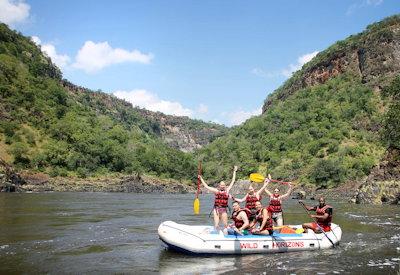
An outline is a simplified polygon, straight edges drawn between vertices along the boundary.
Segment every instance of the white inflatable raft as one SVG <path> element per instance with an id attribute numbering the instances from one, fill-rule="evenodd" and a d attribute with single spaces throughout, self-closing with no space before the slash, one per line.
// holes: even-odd
<path id="1" fill-rule="evenodd" d="M 258 235 L 246 235 L 242 236 L 236 235 L 224 235 L 221 231 L 216 232 L 212 226 L 195 226 L 179 224 L 172 221 L 166 221 L 161 223 L 158 229 L 158 233 L 160 238 L 167 246 L 170 249 L 190 254 L 241 254 L 270 253 L 324 249 L 329 248 L 337 245 L 341 239 L 342 231 L 340 227 L 336 224 L 331 225 L 332 230 L 325 233 L 315 234 L 312 230 L 308 230 L 308 233 L 296 234 L 281 234 L 275 231 L 272 236 Z M 300 228 L 302 225 L 289 226 L 295 228 Z"/>

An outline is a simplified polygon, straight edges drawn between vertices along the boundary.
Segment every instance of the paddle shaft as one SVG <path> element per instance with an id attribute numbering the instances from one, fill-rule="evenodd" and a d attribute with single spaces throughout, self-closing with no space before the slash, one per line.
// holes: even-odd
<path id="1" fill-rule="evenodd" d="M 335 245 L 333 241 L 328 237 L 326 233 L 323 229 L 318 223 L 316 219 L 312 217 L 310 212 L 309 211 L 306 207 L 304 203 L 300 202 L 299 202 L 303 207 L 306 211 L 309 217 L 315 222 L 318 227 L 329 241 L 332 243 L 333 247 L 335 247 Z"/>
<path id="2" fill-rule="evenodd" d="M 272 182 L 274 182 L 284 184 L 290 184 L 290 182 L 286 182 L 272 179 L 269 180 Z"/>
<path id="3" fill-rule="evenodd" d="M 196 197 L 197 199 L 200 192 L 200 179 L 198 176 L 197 187 Z M 198 171 L 198 175 L 201 175 L 201 161 L 199 161 Z"/>

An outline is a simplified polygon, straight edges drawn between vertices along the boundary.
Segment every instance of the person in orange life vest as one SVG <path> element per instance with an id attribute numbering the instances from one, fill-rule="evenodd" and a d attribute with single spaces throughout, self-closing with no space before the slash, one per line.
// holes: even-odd
<path id="1" fill-rule="evenodd" d="M 228 213 L 227 215 L 228 200 L 230 196 L 229 192 L 233 185 L 235 181 L 236 177 L 237 166 L 234 166 L 232 179 L 230 184 L 227 188 L 224 181 L 220 181 L 218 189 L 213 187 L 208 186 L 200 174 L 198 177 L 202 183 L 205 188 L 215 194 L 215 199 L 213 212 L 214 224 L 215 229 L 218 230 L 220 221 L 221 219 L 223 223 L 225 229 L 228 225 Z"/>
<path id="2" fill-rule="evenodd" d="M 233 212 L 231 217 L 234 222 L 232 226 L 231 224 L 227 230 L 227 233 L 231 235 L 237 234 L 242 235 L 247 235 L 248 231 L 247 230 L 249 226 L 248 211 L 247 209 L 243 209 L 241 208 L 239 203 L 235 201 L 236 202 L 232 202 Z"/>
<path id="3" fill-rule="evenodd" d="M 254 204 L 256 204 L 256 210 L 257 208 L 256 216 L 255 220 L 250 224 L 250 226 L 252 234 L 267 235 L 272 235 L 273 233 L 273 224 L 270 211 L 267 208 L 263 207 L 260 201 L 258 201 Z M 259 224 L 259 228 L 257 228 L 257 223 Z"/>
<path id="4" fill-rule="evenodd" d="M 264 185 L 255 193 L 254 187 L 250 184 L 248 193 L 241 199 L 233 198 L 237 202 L 242 202 L 246 201 L 245 209 L 246 208 L 251 211 L 250 212 L 250 216 L 249 217 L 250 221 L 254 220 L 256 216 L 257 209 L 256 209 L 255 205 L 257 201 L 261 201 L 262 197 L 261 196 L 262 191 L 264 190 L 267 185 L 269 181 L 269 179 L 267 179 L 264 183 Z"/>
<path id="5" fill-rule="evenodd" d="M 275 188 L 273 193 L 269 192 L 267 188 L 265 188 L 265 192 L 266 192 L 270 199 L 269 208 L 270 212 L 272 212 L 273 225 L 276 226 L 282 226 L 284 222 L 283 220 L 282 207 L 282 200 L 283 200 L 289 197 L 293 189 L 293 185 L 289 182 L 289 188 L 287 192 L 283 195 L 280 195 L 279 192 L 280 190 L 277 188 Z M 272 175 L 268 175 L 269 180 L 266 177 L 265 181 L 268 183 Z"/>
<path id="6" fill-rule="evenodd" d="M 310 223 L 305 223 L 301 226 L 304 228 L 304 232 L 307 232 L 308 229 L 312 229 L 315 233 L 322 233 L 322 229 L 326 232 L 331 230 L 331 224 L 333 213 L 333 208 L 329 205 L 326 204 L 325 199 L 324 197 L 320 197 L 319 200 L 319 205 L 312 207 L 311 207 L 304 205 L 308 211 L 316 211 L 316 215 L 309 215 L 313 218 L 316 219 L 316 222 Z M 300 201 L 298 202 L 302 203 L 304 202 Z"/>

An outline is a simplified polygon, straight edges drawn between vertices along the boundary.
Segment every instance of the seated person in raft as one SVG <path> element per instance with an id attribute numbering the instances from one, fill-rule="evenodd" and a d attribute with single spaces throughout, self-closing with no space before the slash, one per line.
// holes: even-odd
<path id="1" fill-rule="evenodd" d="M 322 233 L 322 230 L 326 232 L 331 230 L 331 225 L 333 214 L 333 210 L 332 206 L 326 204 L 325 199 L 324 197 L 320 197 L 319 200 L 319 205 L 313 206 L 314 207 L 306 206 L 303 201 L 298 201 L 309 211 L 316 211 L 316 215 L 309 215 L 316 220 L 316 222 L 310 223 L 305 223 L 301 226 L 304 228 L 304 231 L 306 234 L 308 229 L 312 229 L 315 233 Z"/>
<path id="2" fill-rule="evenodd" d="M 246 201 L 245 208 L 249 210 L 250 212 L 249 218 L 250 222 L 254 220 L 255 219 L 257 210 L 255 206 L 256 202 L 261 200 L 262 199 L 261 194 L 269 182 L 269 181 L 268 177 L 265 181 L 263 186 L 256 192 L 255 192 L 254 188 L 251 183 L 248 190 L 248 193 L 241 199 L 234 198 L 235 201 L 240 203 Z"/>
<path id="3" fill-rule="evenodd" d="M 232 204 L 233 210 L 231 218 L 232 218 L 233 222 L 227 229 L 227 232 L 223 232 L 232 235 L 237 235 L 235 234 L 242 235 L 247 235 L 249 226 L 250 225 L 248 217 L 249 213 L 248 209 L 245 209 L 241 208 L 239 203 L 237 202 L 233 202 Z"/>
<path id="4" fill-rule="evenodd" d="M 256 219 L 250 224 L 251 232 L 252 234 L 267 235 L 272 235 L 273 233 L 273 224 L 271 216 L 271 214 L 267 208 L 263 207 L 260 201 L 257 201 L 256 204 L 257 213 L 256 214 Z M 259 226 L 258 228 L 257 226 L 257 222 Z"/>
<path id="5" fill-rule="evenodd" d="M 236 174 L 238 167 L 234 166 L 232 179 L 230 184 L 227 188 L 224 181 L 221 181 L 218 188 L 210 187 L 204 180 L 200 174 L 198 177 L 201 181 L 204 187 L 208 190 L 215 194 L 215 198 L 213 212 L 214 226 L 216 230 L 220 230 L 219 224 L 222 219 L 224 229 L 228 227 L 228 217 L 227 210 L 229 197 L 233 197 L 229 193 L 234 183 L 236 178 Z"/>

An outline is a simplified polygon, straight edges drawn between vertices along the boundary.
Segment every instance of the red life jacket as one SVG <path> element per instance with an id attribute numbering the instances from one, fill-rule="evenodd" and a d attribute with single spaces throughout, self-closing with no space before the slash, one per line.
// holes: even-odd
<path id="1" fill-rule="evenodd" d="M 269 210 L 274 213 L 282 212 L 281 202 L 278 198 L 281 196 L 279 195 L 274 194 L 270 197 Z"/>
<path id="2" fill-rule="evenodd" d="M 327 218 L 326 219 L 316 218 L 318 224 L 321 225 L 330 227 L 332 220 L 332 214 L 329 214 Z M 332 207 L 328 205 L 323 206 L 325 207 L 320 208 L 318 204 L 316 211 L 316 214 L 319 215 L 323 215 L 325 214 L 327 209 Z"/>
<path id="3" fill-rule="evenodd" d="M 219 192 L 215 193 L 215 198 L 214 207 L 228 207 L 228 203 L 229 195 L 226 191 L 217 191 Z"/>
<path id="4" fill-rule="evenodd" d="M 244 221 L 237 218 L 237 217 L 241 211 L 244 211 L 246 214 L 248 218 L 249 216 L 249 210 L 245 208 L 244 209 L 240 209 L 237 211 L 235 211 L 233 212 L 231 217 L 234 222 L 236 228 L 239 228 L 243 226 L 244 222 Z"/>
<path id="5" fill-rule="evenodd" d="M 245 207 L 249 209 L 250 209 L 250 210 L 255 208 L 255 205 L 257 201 L 261 201 L 261 195 L 258 199 L 256 195 L 252 195 L 248 194 L 246 198 L 246 203 Z"/>
<path id="6" fill-rule="evenodd" d="M 266 224 L 265 224 L 264 228 L 260 228 L 260 231 L 268 230 L 272 230 L 273 228 L 273 220 L 269 217 L 267 220 Z M 262 211 L 264 208 L 260 209 L 262 210 L 257 211 L 256 220 L 256 221 L 260 223 L 261 226 L 263 220 L 263 216 Z M 267 210 L 268 212 L 268 209 Z"/>

